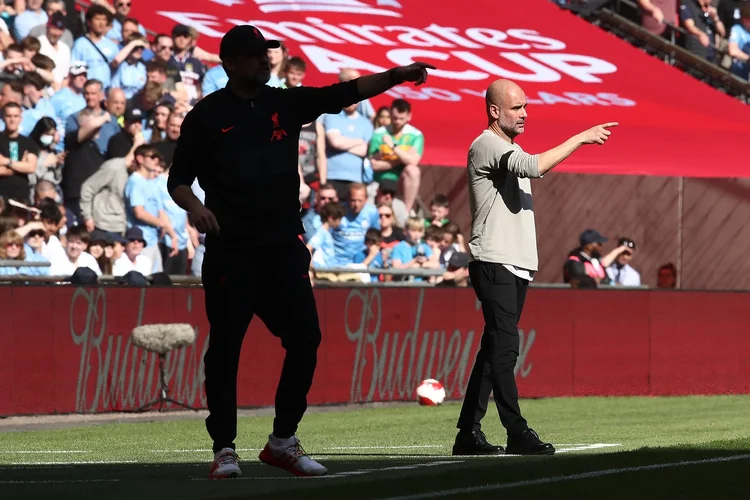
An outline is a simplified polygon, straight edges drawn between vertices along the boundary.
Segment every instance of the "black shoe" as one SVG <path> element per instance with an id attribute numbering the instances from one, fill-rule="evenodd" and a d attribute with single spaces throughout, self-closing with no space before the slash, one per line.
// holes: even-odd
<path id="1" fill-rule="evenodd" d="M 493 445 L 488 442 L 484 433 L 481 430 L 469 432 L 460 431 L 457 436 L 453 448 L 453 455 L 496 455 L 505 453 L 503 447 Z"/>
<path id="2" fill-rule="evenodd" d="M 520 455 L 551 455 L 555 453 L 555 449 L 552 444 L 548 443 L 542 442 L 538 435 L 534 430 L 529 428 L 525 430 L 520 434 L 516 435 L 509 435 L 507 445 L 507 454 Z"/>

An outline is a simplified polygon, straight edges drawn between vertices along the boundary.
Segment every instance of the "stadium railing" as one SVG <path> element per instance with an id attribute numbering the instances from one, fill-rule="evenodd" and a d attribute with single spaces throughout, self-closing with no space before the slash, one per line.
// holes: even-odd
<path id="1" fill-rule="evenodd" d="M 630 0 L 593 0 L 582 4 L 568 4 L 560 6 L 629 42 L 698 79 L 737 99 L 746 104 L 750 104 L 750 82 L 742 79 L 722 67 L 694 54 L 676 43 L 678 38 L 691 35 L 681 27 L 664 21 L 669 34 L 669 39 L 654 34 L 618 13 L 623 5 L 638 11 L 638 5 Z M 721 57 L 728 56 L 726 49 L 716 46 L 712 40 L 710 45 Z"/>

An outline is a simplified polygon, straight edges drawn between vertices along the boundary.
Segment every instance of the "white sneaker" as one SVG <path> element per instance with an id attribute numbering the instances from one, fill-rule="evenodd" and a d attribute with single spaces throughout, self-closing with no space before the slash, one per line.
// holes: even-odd
<path id="1" fill-rule="evenodd" d="M 259 459 L 266 464 L 286 470 L 298 476 L 320 476 L 328 474 L 327 468 L 309 457 L 301 446 L 297 437 L 293 436 L 288 439 L 279 439 L 272 435 L 269 435 L 269 441 L 259 455 Z"/>
<path id="2" fill-rule="evenodd" d="M 236 452 L 230 448 L 224 448 L 215 454 L 214 460 L 210 470 L 209 479 L 215 479 L 236 478 L 242 475 L 241 470 L 238 465 L 239 458 Z"/>

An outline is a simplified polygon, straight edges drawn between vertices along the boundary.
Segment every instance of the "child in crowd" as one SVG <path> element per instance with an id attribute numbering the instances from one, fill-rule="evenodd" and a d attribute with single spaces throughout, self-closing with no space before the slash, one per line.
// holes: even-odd
<path id="1" fill-rule="evenodd" d="M 381 251 L 383 242 L 383 238 L 379 230 L 371 228 L 366 232 L 365 239 L 365 250 L 362 251 L 354 257 L 354 264 L 361 264 L 371 268 L 383 268 L 384 266 L 383 256 Z M 379 277 L 376 275 L 372 275 L 371 281 L 379 281 Z"/>
<path id="2" fill-rule="evenodd" d="M 413 268 L 435 268 L 439 267 L 439 254 L 433 251 L 430 246 L 422 241 L 425 231 L 425 226 L 424 219 L 413 217 L 407 220 L 406 229 L 406 240 L 401 242 L 394 247 L 390 255 L 392 267 L 396 269 Z M 422 281 L 422 277 L 416 277 L 413 281 Z"/>
<path id="3" fill-rule="evenodd" d="M 447 267 L 452 255 L 455 253 L 463 252 L 463 253 L 467 252 L 460 230 L 457 224 L 451 222 L 443 226 L 443 232 L 439 246 L 440 252 L 440 264 L 443 268 Z"/>
<path id="4" fill-rule="evenodd" d="M 448 218 L 450 211 L 450 202 L 447 196 L 443 194 L 437 194 L 430 203 L 430 210 L 431 216 L 429 220 L 425 220 L 425 227 L 428 227 L 432 225 L 442 227 L 446 225 L 450 222 Z"/>
<path id="5" fill-rule="evenodd" d="M 307 244 L 308 249 L 312 252 L 312 259 L 311 266 L 315 269 L 324 269 L 332 266 L 335 259 L 335 250 L 333 238 L 330 230 L 338 228 L 345 213 L 341 205 L 334 203 L 328 203 L 320 209 L 320 216 L 322 224 Z"/>

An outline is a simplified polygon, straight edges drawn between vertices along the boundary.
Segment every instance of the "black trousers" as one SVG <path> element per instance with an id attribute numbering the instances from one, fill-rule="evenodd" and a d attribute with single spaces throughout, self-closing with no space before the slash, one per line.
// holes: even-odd
<path id="1" fill-rule="evenodd" d="M 310 253 L 300 239 L 292 242 L 259 248 L 229 250 L 213 244 L 207 247 L 202 270 L 207 315 L 210 326 L 209 346 L 204 358 L 205 368 L 205 386 L 209 415 L 206 420 L 206 426 L 213 443 L 214 452 L 226 447 L 233 447 L 237 432 L 237 374 L 243 339 L 253 316 L 257 314 L 273 335 L 279 338 L 286 353 L 275 398 L 276 415 L 273 424 L 273 434 L 282 439 L 294 435 L 307 407 L 307 395 L 311 386 L 317 362 L 317 351 L 321 338 L 317 309 L 309 276 Z"/>
<path id="2" fill-rule="evenodd" d="M 162 262 L 163 272 L 169 275 L 183 275 L 187 274 L 187 264 L 188 260 L 187 255 L 187 249 L 180 250 L 177 254 L 171 257 L 169 255 L 173 249 L 159 242 L 159 247 L 162 258 Z"/>
<path id="3" fill-rule="evenodd" d="M 518 393 L 514 371 L 519 352 L 518 324 L 523 308 L 529 281 L 516 277 L 501 264 L 474 261 L 469 264 L 470 277 L 477 296 L 481 303 L 485 324 L 480 348 L 469 381 L 457 427 L 463 431 L 481 430 L 481 422 L 487 411 L 490 392 L 493 394 L 501 422 L 509 435 L 519 434 L 528 427 L 526 421 L 522 416 L 518 402 Z"/>

